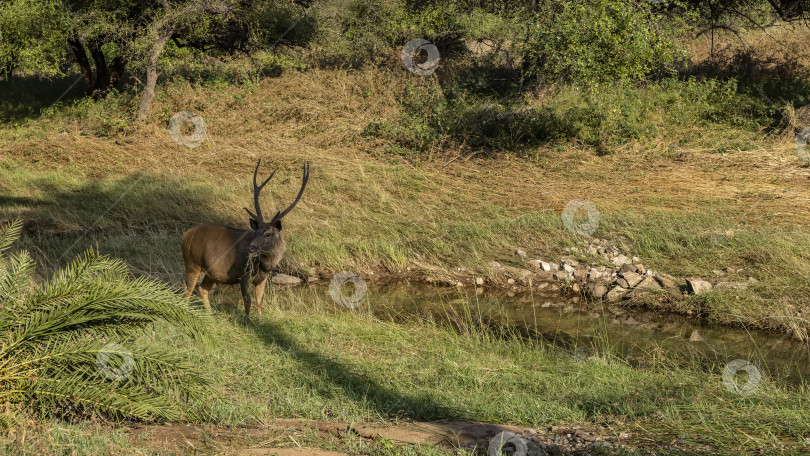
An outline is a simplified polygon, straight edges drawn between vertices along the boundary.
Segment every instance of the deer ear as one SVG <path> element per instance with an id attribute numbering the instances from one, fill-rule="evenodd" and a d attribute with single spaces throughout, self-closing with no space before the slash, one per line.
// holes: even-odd
<path id="1" fill-rule="evenodd" d="M 272 226 L 276 228 L 279 231 L 283 230 L 282 229 L 281 219 L 279 219 L 274 221 Z"/>
<path id="2" fill-rule="evenodd" d="M 250 223 L 251 229 L 256 230 L 258 229 L 258 223 L 255 219 L 251 218 L 250 221 Z"/>

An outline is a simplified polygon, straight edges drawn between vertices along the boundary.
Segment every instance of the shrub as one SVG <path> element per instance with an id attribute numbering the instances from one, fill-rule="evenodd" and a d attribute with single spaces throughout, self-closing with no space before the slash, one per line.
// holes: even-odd
<path id="1" fill-rule="evenodd" d="M 589 83 L 622 80 L 641 80 L 653 72 L 673 73 L 677 64 L 687 57 L 678 40 L 689 28 L 689 14 L 685 14 L 664 18 L 653 2 L 637 2 L 630 0 L 587 0 L 580 2 L 553 0 L 541 3 L 528 22 L 527 39 L 524 52 L 524 68 L 527 76 L 536 78 L 546 83 L 560 80 L 568 82 Z"/>

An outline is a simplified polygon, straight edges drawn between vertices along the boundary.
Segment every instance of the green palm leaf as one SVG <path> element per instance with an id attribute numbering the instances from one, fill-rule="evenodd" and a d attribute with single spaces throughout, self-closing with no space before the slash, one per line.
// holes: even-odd
<path id="1" fill-rule="evenodd" d="M 23 403 L 47 413 L 100 413 L 145 420 L 177 419 L 185 413 L 185 404 L 201 396 L 207 385 L 207 379 L 175 349 L 167 349 L 146 335 L 145 329 L 160 325 L 204 343 L 210 318 L 203 310 L 191 305 L 169 286 L 151 279 L 132 277 L 123 261 L 103 257 L 91 249 L 41 284 L 33 285 L 31 280 L 35 265 L 27 253 L 5 254 L 21 232 L 21 223 L 15 222 L 0 228 L 0 402 Z"/>

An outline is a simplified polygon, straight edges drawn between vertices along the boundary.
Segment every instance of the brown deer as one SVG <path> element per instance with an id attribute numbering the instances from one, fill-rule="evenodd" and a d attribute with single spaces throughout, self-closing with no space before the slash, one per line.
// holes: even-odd
<path id="1" fill-rule="evenodd" d="M 270 271 L 279 263 L 286 249 L 285 241 L 281 238 L 282 218 L 296 206 L 305 190 L 309 176 L 309 163 L 305 163 L 301 188 L 297 196 L 290 206 L 284 210 L 276 213 L 270 222 L 265 222 L 259 201 L 260 192 L 273 176 L 275 171 L 260 185 L 257 182 L 257 173 L 261 160 L 259 160 L 254 171 L 253 190 L 255 214 L 245 207 L 250 217 L 250 230 L 241 229 L 222 225 L 203 224 L 192 227 L 183 235 L 182 250 L 186 270 L 187 298 L 192 294 L 200 274 L 204 272 L 204 277 L 199 286 L 200 296 L 206 309 L 210 311 L 209 293 L 216 284 L 240 284 L 244 303 L 245 313 L 249 316 L 251 304 L 249 285 L 253 284 L 255 288 L 257 314 L 262 315 L 263 296 Z"/>

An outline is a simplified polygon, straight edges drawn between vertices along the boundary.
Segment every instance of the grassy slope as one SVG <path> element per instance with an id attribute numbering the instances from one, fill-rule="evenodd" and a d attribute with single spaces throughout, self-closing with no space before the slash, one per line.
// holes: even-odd
<path id="1" fill-rule="evenodd" d="M 530 159 L 501 154 L 489 159 L 457 159 L 452 151 L 429 162 L 407 162 L 389 154 L 386 141 L 362 139 L 358 134 L 369 121 L 399 118 L 396 96 L 412 75 L 311 70 L 240 87 L 165 84 L 148 123 L 137 127 L 127 119 L 135 100 L 122 95 L 103 104 L 58 108 L 35 120 L 0 129 L 0 218 L 23 215 L 30 229 L 26 244 L 47 268 L 54 268 L 88 245 L 125 259 L 139 272 L 158 275 L 179 284 L 182 270 L 178 243 L 183 230 L 194 223 L 211 221 L 245 225 L 241 207 L 250 203 L 250 171 L 257 158 L 280 170 L 267 192 L 267 206 L 287 204 L 297 189 L 301 162 L 314 162 L 310 189 L 285 226 L 290 247 L 284 266 L 292 272 L 355 270 L 366 276 L 413 271 L 429 275 L 453 275 L 469 284 L 474 274 L 488 274 L 488 260 L 511 261 L 513 248 L 522 247 L 532 257 L 554 259 L 581 239 L 565 230 L 558 215 L 567 201 L 585 198 L 599 206 L 603 220 L 595 235 L 621 244 L 655 270 L 680 275 L 710 276 L 712 270 L 729 266 L 746 268 L 736 279 L 757 278 L 760 284 L 746 292 L 714 293 L 679 304 L 674 310 L 695 312 L 715 321 L 773 328 L 806 338 L 810 256 L 808 168 L 797 156 L 792 142 L 775 140 L 748 128 L 678 122 L 700 107 L 659 87 L 633 93 L 647 123 L 656 129 L 655 139 L 613 147 L 611 155 L 596 157 L 589 149 L 555 148 L 532 150 Z M 270 314 L 251 327 L 228 315 L 220 329 L 221 346 L 189 350 L 217 376 L 217 397 L 204 407 L 212 422 L 230 426 L 292 416 L 346 420 L 463 418 L 530 425 L 590 422 L 655 438 L 674 435 L 731 451 L 776 443 L 803 446 L 808 431 L 807 390 L 767 383 L 750 399 L 727 394 L 718 375 L 670 367 L 652 354 L 648 368 L 633 368 L 606 355 L 579 361 L 545 347 L 531 347 L 481 336 L 469 338 L 429 325 L 382 326 L 361 316 L 335 315 L 316 305 L 273 294 Z M 118 428 L 86 424 L 70 425 L 56 421 L 31 430 L 28 451 L 51 452 L 74 448 L 93 454 L 139 453 Z M 190 150 L 174 143 L 164 127 L 172 112 L 194 110 L 205 118 L 210 136 L 204 145 Z M 353 454 L 391 454 L 384 449 L 343 442 L 340 447 Z M 557 109 L 588 102 L 572 92 L 553 100 Z M 719 244 L 711 237 L 729 230 L 736 234 Z M 687 161 L 673 160 L 684 150 L 693 154 Z M 422 449 L 415 454 L 435 454 L 436 449 Z"/>
<path id="2" fill-rule="evenodd" d="M 715 321 L 776 329 L 806 339 L 810 325 L 804 318 L 810 282 L 810 235 L 803 229 L 810 215 L 807 165 L 798 158 L 793 143 L 776 141 L 759 133 L 723 125 L 667 127 L 670 118 L 689 118 L 690 100 L 676 97 L 664 87 L 637 90 L 649 125 L 661 125 L 656 140 L 616 147 L 611 155 L 599 157 L 584 149 L 537 149 L 529 160 L 502 154 L 492 159 L 458 159 L 451 153 L 428 162 L 410 163 L 384 153 L 385 141 L 361 139 L 360 130 L 375 118 L 397 119 L 396 89 L 413 82 L 401 74 L 312 70 L 304 73 L 293 72 L 242 87 L 219 86 L 200 88 L 170 83 L 157 99 L 153 121 L 134 127 L 120 108 L 135 103 L 122 95 L 106 105 L 79 105 L 0 132 L 3 151 L 0 161 L 0 217 L 24 216 L 32 230 L 32 243 L 44 263 L 52 267 L 86 245 L 97 245 L 102 251 L 124 258 L 140 271 L 157 274 L 179 284 L 182 270 L 177 243 L 183 231 L 194 223 L 211 221 L 245 225 L 242 207 L 250 202 L 250 171 L 257 158 L 280 171 L 265 196 L 266 206 L 277 207 L 289 202 L 298 188 L 302 161 L 314 162 L 312 180 L 302 204 L 285 220 L 290 249 L 284 266 L 292 272 L 354 270 L 364 275 L 405 272 L 406 268 L 428 275 L 449 275 L 470 284 L 473 274 L 487 274 L 488 260 L 511 261 L 514 248 L 524 248 L 534 258 L 559 259 L 563 248 L 584 241 L 564 229 L 559 214 L 567 201 L 580 197 L 594 202 L 601 211 L 601 224 L 595 235 L 620 244 L 652 269 L 678 275 L 712 276 L 710 271 L 730 266 L 745 270 L 732 280 L 759 279 L 759 284 L 748 292 L 717 292 L 669 307 L 681 311 L 693 311 Z M 204 145 L 190 150 L 172 141 L 163 123 L 175 112 L 192 109 L 207 121 L 209 136 Z M 559 96 L 559 105 L 584 102 L 571 93 Z M 736 235 L 719 244 L 711 239 L 729 229 Z M 693 154 L 687 161 L 673 160 L 684 150 Z"/>

